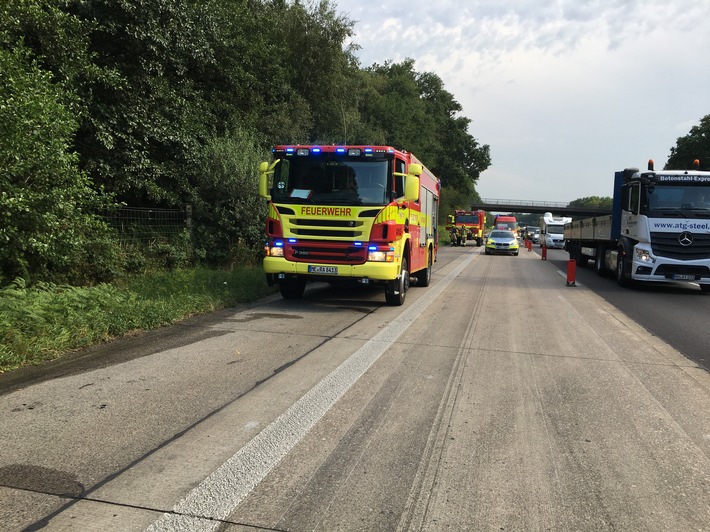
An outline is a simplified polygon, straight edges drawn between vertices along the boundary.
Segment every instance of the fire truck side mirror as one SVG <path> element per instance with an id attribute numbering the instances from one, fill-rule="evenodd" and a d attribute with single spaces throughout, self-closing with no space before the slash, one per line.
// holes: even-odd
<path id="1" fill-rule="evenodd" d="M 259 195 L 264 198 L 270 200 L 271 198 L 268 192 L 268 180 L 269 166 L 268 162 L 262 162 L 259 166 L 260 177 L 259 178 Z"/>
<path id="2" fill-rule="evenodd" d="M 419 195 L 420 181 L 418 177 L 409 173 L 406 177 L 405 186 L 405 190 L 404 201 L 419 201 Z"/>
<path id="3" fill-rule="evenodd" d="M 421 165 L 416 163 L 409 164 L 408 173 L 405 178 L 405 188 L 404 201 L 419 201 L 420 176 L 423 170 Z"/>

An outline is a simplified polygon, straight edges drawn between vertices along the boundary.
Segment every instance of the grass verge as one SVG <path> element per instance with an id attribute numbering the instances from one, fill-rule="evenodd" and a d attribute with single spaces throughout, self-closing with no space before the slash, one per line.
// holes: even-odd
<path id="1" fill-rule="evenodd" d="M 147 330 L 177 322 L 189 316 L 228 307 L 234 304 L 253 301 L 273 292 L 273 288 L 267 286 L 262 268 L 258 266 L 243 266 L 230 271 L 195 269 L 153 273 L 127 279 L 120 283 L 85 287 L 46 285 L 29 288 L 17 283 L 0 290 L 0 373 L 60 357 L 63 353 L 119 337 L 131 331 Z"/>

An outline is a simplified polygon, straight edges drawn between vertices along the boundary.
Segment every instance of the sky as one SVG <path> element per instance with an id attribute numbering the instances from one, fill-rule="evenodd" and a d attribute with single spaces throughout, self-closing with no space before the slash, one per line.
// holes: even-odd
<path id="1" fill-rule="evenodd" d="M 481 144 L 490 146 L 492 164 L 480 176 L 476 188 L 481 198 L 561 202 L 592 196 L 612 196 L 613 172 L 629 167 L 646 168 L 647 161 L 654 158 L 656 169 L 662 169 L 679 137 L 685 136 L 710 110 L 710 0 L 380 0 L 331 0 L 335 10 L 355 23 L 352 42 L 360 47 L 356 54 L 362 67 L 412 58 L 417 73 L 432 72 L 441 78 L 445 88 L 463 108 L 460 115 L 470 119 L 469 132 Z"/>

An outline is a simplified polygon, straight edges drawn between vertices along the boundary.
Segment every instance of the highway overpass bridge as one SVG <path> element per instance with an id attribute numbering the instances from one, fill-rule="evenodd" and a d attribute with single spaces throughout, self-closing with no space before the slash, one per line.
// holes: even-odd
<path id="1" fill-rule="evenodd" d="M 482 202 L 472 203 L 471 210 L 483 210 L 487 212 L 514 213 L 541 213 L 550 212 L 558 216 L 565 216 L 584 217 L 611 214 L 611 209 L 588 207 L 570 207 L 569 203 L 561 202 L 549 202 L 522 200 L 498 199 L 491 199 L 485 198 L 480 201 Z"/>

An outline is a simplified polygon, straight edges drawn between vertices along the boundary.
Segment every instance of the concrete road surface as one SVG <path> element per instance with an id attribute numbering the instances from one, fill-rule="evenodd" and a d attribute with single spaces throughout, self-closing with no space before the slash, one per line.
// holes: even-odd
<path id="1" fill-rule="evenodd" d="M 302 301 L 284 301 L 277 297 L 196 322 L 184 343 L 146 338 L 134 354 L 104 368 L 95 364 L 0 395 L 0 529 L 88 530 L 371 531 L 467 530 L 710 531 L 710 375 L 583 286 L 571 287 L 551 264 L 523 250 L 518 257 L 484 256 L 478 248 L 443 248 L 429 288 L 411 288 L 404 307 L 385 307 L 381 291 L 339 291 L 314 285 Z"/>

